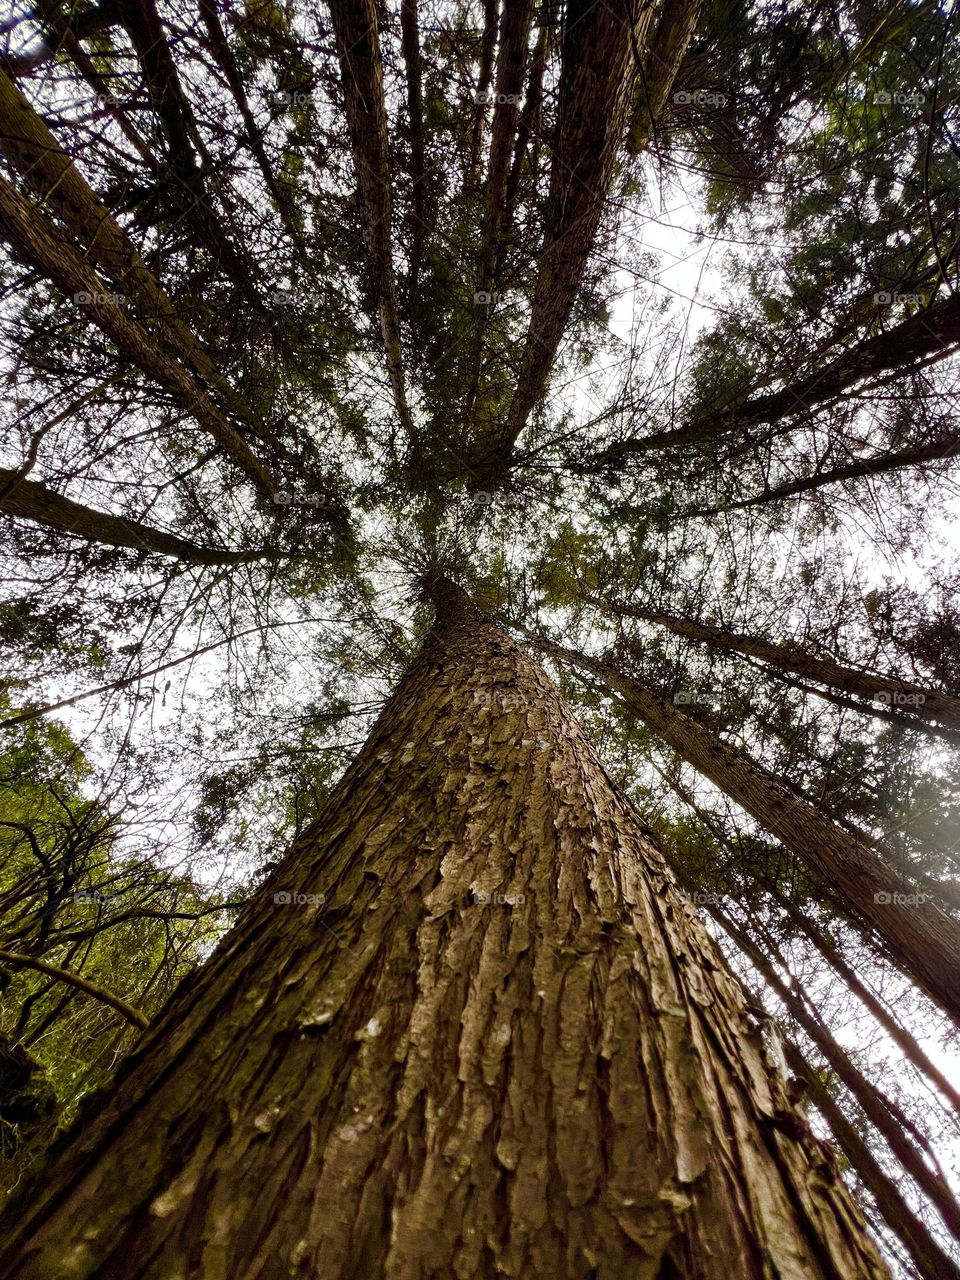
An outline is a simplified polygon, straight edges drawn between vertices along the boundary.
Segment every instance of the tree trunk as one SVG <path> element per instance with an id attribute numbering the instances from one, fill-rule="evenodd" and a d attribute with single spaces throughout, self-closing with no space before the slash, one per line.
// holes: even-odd
<path id="1" fill-rule="evenodd" d="M 667 102 L 688 46 L 693 35 L 702 6 L 702 0 L 664 0 L 657 21 L 657 26 L 649 54 L 644 58 L 639 77 L 639 91 L 627 135 L 627 144 L 631 154 L 639 154 L 646 150 L 653 138 L 657 123 Z"/>
<path id="2" fill-rule="evenodd" d="M 571 0 L 566 7 L 556 140 L 553 151 L 544 240 L 528 329 L 515 390 L 504 424 L 477 424 L 475 447 L 478 474 L 474 488 L 497 488 L 506 478 L 513 447 L 537 401 L 542 396 L 593 247 L 613 176 L 636 81 L 638 51 L 644 48 L 653 9 L 637 0 L 619 0 L 610 4 L 597 4 L 590 0 Z"/>
<path id="3" fill-rule="evenodd" d="M 136 308 L 139 320 L 215 390 L 227 410 L 275 448 L 280 447 L 254 410 L 223 376 L 188 325 L 179 316 L 175 307 L 128 237 L 15 83 L 0 69 L 0 149 L 26 185 L 38 197 L 44 208 L 52 211 L 76 241 L 89 263 L 116 285 Z"/>
<path id="4" fill-rule="evenodd" d="M 897 964 L 955 1019 L 960 1019 L 960 923 L 919 892 L 862 839 L 833 822 L 748 755 L 690 717 L 677 712 L 665 699 L 603 662 L 534 636 L 538 648 L 598 676 L 610 691 L 621 695 L 627 705 L 689 763 L 791 850 L 864 921 L 871 926 Z"/>
<path id="5" fill-rule="evenodd" d="M 271 1280 L 275 1277 L 493 1280 L 497 1276 L 657 1280 L 879 1279 L 887 1273 L 831 1160 L 787 1097 L 785 1080 L 767 1066 L 739 990 L 708 934 L 685 904 L 635 813 L 613 786 L 575 719 L 540 671 L 450 584 L 440 583 L 438 624 L 321 815 L 258 894 L 192 985 L 181 992 L 46 1168 L 41 1185 L 10 1209 L 1 1280 L 215 1278 Z"/>
<path id="6" fill-rule="evenodd" d="M 960 699 L 902 679 L 850 667 L 830 657 L 817 657 L 793 642 L 774 642 L 761 637 L 728 631 L 721 627 L 676 615 L 642 608 L 610 603 L 591 597 L 591 601 L 627 617 L 635 618 L 665 627 L 677 635 L 706 644 L 714 649 L 755 658 L 775 668 L 862 698 L 873 704 L 858 709 L 869 712 L 891 708 L 901 713 L 901 723 L 914 716 L 936 722 L 954 731 L 960 730 Z M 944 735 L 957 742 L 956 732 Z"/>
<path id="7" fill-rule="evenodd" d="M 155 552 L 192 564 L 221 565 L 243 563 L 266 558 L 266 551 L 234 551 L 198 545 L 178 536 L 128 517 L 120 517 L 93 509 L 55 492 L 40 482 L 28 480 L 16 471 L 0 467 L 0 512 L 68 533 L 91 542 Z"/>
<path id="8" fill-rule="evenodd" d="M 688 517 L 711 516 L 735 510 L 747 509 L 845 481 L 867 478 L 903 469 L 924 468 L 960 455 L 960 435 L 946 433 L 937 440 L 916 444 L 897 450 L 876 453 L 790 481 L 771 486 L 751 497 L 704 507 L 689 507 L 682 514 Z"/>
<path id="9" fill-rule="evenodd" d="M 778 973 L 766 952 L 732 920 L 719 905 L 709 907 L 714 917 L 754 965 L 797 1023 L 802 1027 L 869 1120 L 880 1134 L 903 1168 L 935 1206 L 952 1235 L 960 1241 L 960 1206 L 939 1170 L 931 1168 L 924 1158 L 924 1153 L 914 1141 L 904 1114 L 897 1105 L 868 1080 L 830 1032 L 811 1001 L 798 994 Z"/>
<path id="10" fill-rule="evenodd" d="M 364 238 L 370 261 L 386 362 L 397 415 L 410 444 L 415 444 L 416 434 L 408 403 L 403 368 L 393 256 L 387 122 L 375 0 L 331 0 L 330 8 L 339 59 L 346 118 L 350 134 L 364 226 Z"/>
<path id="11" fill-rule="evenodd" d="M 128 314 L 123 305 L 123 297 L 113 292 L 71 244 L 64 242 L 35 206 L 0 175 L 0 232 L 20 259 L 35 268 L 75 301 L 133 364 L 164 387 L 178 405 L 210 433 L 224 451 L 264 496 L 273 499 L 278 491 L 268 470 L 190 372 L 156 344 L 137 319 Z"/>
<path id="12" fill-rule="evenodd" d="M 773 423 L 797 414 L 805 416 L 838 398 L 860 383 L 872 388 L 891 378 L 948 357 L 960 342 L 960 295 L 955 294 L 860 343 L 828 362 L 825 357 L 816 370 L 793 380 L 779 390 L 753 396 L 738 407 L 703 415 L 684 425 L 612 446 L 592 461 L 591 468 L 613 467 L 627 455 L 683 446 L 690 443 L 712 439 L 762 423 Z"/>

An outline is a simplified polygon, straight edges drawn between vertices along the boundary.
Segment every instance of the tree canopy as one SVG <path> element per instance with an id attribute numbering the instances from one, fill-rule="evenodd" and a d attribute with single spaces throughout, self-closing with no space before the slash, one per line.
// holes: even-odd
<path id="1" fill-rule="evenodd" d="M 960 617 L 956 597 L 960 342 L 960 47 L 955 6 L 918 0 L 699 0 L 440 3 L 276 0 L 39 0 L 4 23 L 0 53 L 0 349 L 6 386 L 0 496 L 5 555 L 0 625 L 5 650 L 0 767 L 0 1073 L 33 1101 L 0 1116 L 13 1182 L 34 1130 L 62 1123 L 134 1038 L 129 1011 L 149 1019 L 322 801 L 417 648 L 432 616 L 422 582 L 443 572 L 549 665 L 620 785 L 637 801 L 693 905 L 707 916 L 762 1011 L 764 1034 L 787 1033 L 787 1070 L 834 1138 L 888 1256 L 901 1275 L 956 1274 L 958 1094 L 948 975 L 914 962 L 909 929 L 956 947 L 960 901 Z M 882 870 L 856 893 L 818 852 L 831 844 Z M 41 968 L 37 962 L 85 979 L 128 1010 Z"/>

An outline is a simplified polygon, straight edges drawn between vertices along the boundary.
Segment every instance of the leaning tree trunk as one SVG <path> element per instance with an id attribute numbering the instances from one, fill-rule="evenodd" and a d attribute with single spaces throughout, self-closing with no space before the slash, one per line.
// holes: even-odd
<path id="1" fill-rule="evenodd" d="M 150 1278 L 469 1280 L 508 1275 L 534 1278 L 858 1280 L 887 1274 L 830 1157 L 788 1099 L 785 1082 L 767 1063 L 739 987 L 564 703 L 542 673 L 450 584 L 440 585 L 438 624 L 318 820 L 291 851 L 191 986 L 184 990 L 48 1165 L 39 1188 L 10 1211 L 2 1280 Z"/>

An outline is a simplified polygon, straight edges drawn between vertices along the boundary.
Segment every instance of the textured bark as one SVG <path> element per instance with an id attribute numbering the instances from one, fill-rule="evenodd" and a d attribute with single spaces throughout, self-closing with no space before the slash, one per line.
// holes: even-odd
<path id="1" fill-rule="evenodd" d="M 737 985 L 626 800 L 614 789 L 578 724 L 540 670 L 449 586 L 440 592 L 441 620 L 322 814 L 259 893 L 191 986 L 180 992 L 104 1097 L 91 1107 L 33 1189 L 8 1210 L 2 1280 L 98 1279 L 271 1280 L 275 1277 L 493 1280 L 500 1275 L 608 1280 L 754 1280 L 879 1280 L 886 1272 L 824 1145 L 816 1141 L 770 1065 Z"/>
<path id="2" fill-rule="evenodd" d="M 663 0 L 657 21 L 656 31 L 640 72 L 637 100 L 627 134 L 627 145 L 632 154 L 638 154 L 646 150 L 652 140 L 657 123 L 666 104 L 684 56 L 695 29 L 702 5 L 702 0 Z"/>
<path id="3" fill-rule="evenodd" d="M 595 675 L 690 764 L 723 791 L 813 870 L 882 940 L 894 961 L 953 1017 L 960 1020 L 960 924 L 931 901 L 908 901 L 915 887 L 854 833 L 837 825 L 754 760 L 693 719 L 676 711 L 665 699 L 601 661 L 536 637 L 531 638 L 540 649 Z"/>
<path id="4" fill-rule="evenodd" d="M 195 564 L 221 565 L 242 563 L 264 558 L 265 553 L 232 551 L 201 546 L 131 518 L 101 512 L 62 496 L 41 483 L 24 478 L 14 470 L 0 468 L 0 512 L 73 534 L 88 541 L 155 552 Z"/>
<path id="5" fill-rule="evenodd" d="M 774 642 L 760 637 L 728 631 L 723 628 L 676 615 L 617 603 L 615 607 L 617 613 L 663 626 L 675 634 L 706 644 L 714 649 L 755 658 L 778 669 L 874 702 L 862 709 L 870 713 L 876 708 L 891 707 L 899 710 L 902 723 L 913 717 L 934 721 L 951 730 L 960 731 L 960 699 L 902 679 L 849 667 L 832 658 L 815 656 L 792 642 Z M 944 735 L 956 741 L 956 732 Z"/>
<path id="6" fill-rule="evenodd" d="M 90 264 L 116 285 L 136 308 L 140 321 L 205 380 L 228 410 L 263 438 L 275 445 L 258 416 L 222 375 L 190 329 L 178 316 L 174 305 L 127 236 L 17 86 L 0 68 L 0 148 L 26 185 L 61 222 L 80 247 Z"/>
<path id="7" fill-rule="evenodd" d="M 960 294 L 954 294 L 943 301 L 858 344 L 811 373 L 791 381 L 780 390 L 754 396 L 735 408 L 702 416 L 682 426 L 618 444 L 602 452 L 591 465 L 597 467 L 610 467 L 629 455 L 682 446 L 795 415 L 805 415 L 837 399 L 861 384 L 866 390 L 923 364 L 930 364 L 951 354 L 960 343 Z"/>
<path id="8" fill-rule="evenodd" d="M 683 511 L 685 516 L 712 516 L 730 511 L 747 509 L 845 481 L 870 477 L 902 469 L 921 468 L 945 459 L 951 459 L 960 455 L 960 435 L 948 435 L 931 442 L 913 445 L 902 449 L 877 453 L 794 480 L 771 486 L 752 497 L 709 507 L 694 507 Z"/>
<path id="9" fill-rule="evenodd" d="M 114 342 L 122 353 L 136 366 L 166 389 L 182 409 L 210 433 L 227 455 L 265 496 L 273 498 L 277 491 L 269 473 L 245 441 L 187 369 L 158 346 L 144 327 L 126 311 L 109 287 L 72 246 L 62 240 L 39 211 L 8 182 L 0 176 L 0 232 L 21 259 L 36 268 L 67 295 L 86 294 L 83 311 Z"/>
<path id="10" fill-rule="evenodd" d="M 620 0 L 599 4 L 591 0 L 570 0 L 566 7 L 559 95 L 559 119 L 553 155 L 544 240 L 528 331 L 514 395 L 505 421 L 490 440 L 490 427 L 479 422 L 473 447 L 477 458 L 475 488 L 498 488 L 506 476 L 513 447 L 537 401 L 541 398 L 587 265 L 612 180 L 637 77 L 636 51 L 643 48 L 653 8 L 639 0 Z"/>
<path id="11" fill-rule="evenodd" d="M 331 0 L 330 8 L 340 63 L 346 117 L 351 139 L 364 226 L 364 235 L 371 267 L 386 362 L 398 418 L 409 441 L 415 443 L 415 432 L 407 400 L 400 337 L 393 257 L 387 123 L 383 92 L 383 73 L 374 0 Z"/>

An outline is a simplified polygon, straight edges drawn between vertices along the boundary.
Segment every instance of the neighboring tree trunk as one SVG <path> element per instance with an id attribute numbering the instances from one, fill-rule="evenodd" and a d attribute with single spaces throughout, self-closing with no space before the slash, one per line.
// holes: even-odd
<path id="1" fill-rule="evenodd" d="M 93 509 L 58 494 L 41 483 L 27 479 L 14 470 L 0 468 L 0 512 L 72 534 L 87 541 L 154 552 L 194 564 L 221 565 L 243 563 L 265 558 L 265 552 L 232 551 L 201 546 L 128 517 L 120 517 Z"/>
<path id="2" fill-rule="evenodd" d="M 346 117 L 350 134 L 364 226 L 364 238 L 370 261 L 386 362 L 397 415 L 410 444 L 415 444 L 416 435 L 407 400 L 401 347 L 392 244 L 390 182 L 386 110 L 384 100 L 383 73 L 374 0 L 331 0 L 330 7 L 340 65 Z"/>
<path id="3" fill-rule="evenodd" d="M 160 348 L 139 321 L 125 311 L 123 297 L 114 293 L 74 247 L 62 240 L 40 211 L 0 176 L 0 232 L 21 260 L 38 269 L 68 296 L 72 295 L 85 314 L 113 341 L 124 356 L 163 387 L 183 410 L 213 436 L 224 452 L 240 468 L 263 495 L 273 499 L 278 492 L 269 472 L 191 373 L 177 359 Z"/>
<path id="4" fill-rule="evenodd" d="M 886 1173 L 854 1125 L 845 1115 L 814 1069 L 795 1046 L 787 1042 L 784 1050 L 791 1071 L 807 1085 L 810 1098 L 828 1124 L 837 1144 L 851 1164 L 855 1175 L 870 1193 L 883 1220 L 899 1239 L 922 1275 L 932 1280 L 960 1280 L 960 1267 L 945 1254 L 924 1223 L 905 1201 L 897 1185 Z"/>
<path id="5" fill-rule="evenodd" d="M 689 517 L 711 516 L 731 511 L 751 508 L 852 479 L 860 479 L 901 469 L 925 467 L 943 460 L 957 457 L 960 452 L 960 435 L 948 434 L 934 441 L 914 445 L 897 450 L 877 453 L 794 480 L 769 487 L 752 497 L 705 507 L 689 507 L 682 514 Z"/>
<path id="6" fill-rule="evenodd" d="M 491 135 L 477 265 L 477 291 L 493 294 L 497 292 L 499 282 L 495 275 L 502 227 L 509 226 L 504 221 L 513 144 L 519 119 L 519 102 L 522 95 L 524 71 L 533 6 L 532 0 L 505 0 L 501 21 Z M 480 387 L 485 339 L 493 305 L 480 309 L 468 362 L 469 387 L 464 414 L 468 422 L 472 419 Z"/>
<path id="7" fill-rule="evenodd" d="M 813 1003 L 796 992 L 781 976 L 771 961 L 769 950 L 764 951 L 753 936 L 748 936 L 719 905 L 712 905 L 710 912 L 753 964 L 798 1024 L 809 1037 L 886 1143 L 905 1171 L 936 1207 L 951 1234 L 960 1241 L 960 1207 L 942 1174 L 928 1165 L 920 1148 L 913 1142 L 908 1120 L 895 1103 L 872 1084 L 831 1034 Z"/>
<path id="8" fill-rule="evenodd" d="M 410 152 L 409 176 L 411 185 L 410 206 L 410 245 L 407 284 L 408 309 L 412 314 L 418 311 L 419 274 L 425 233 L 429 230 L 426 214 L 426 173 L 422 83 L 422 67 L 417 0 L 401 0 L 400 13 L 402 51 L 406 75 L 406 89 Z"/>
<path id="9" fill-rule="evenodd" d="M 832 658 L 815 656 L 793 642 L 775 642 L 756 636 L 728 631 L 721 627 L 673 614 L 610 602 L 590 596 L 592 602 L 623 616 L 635 618 L 665 627 L 677 635 L 707 644 L 711 648 L 755 658 L 780 670 L 857 696 L 873 703 L 860 709 L 866 712 L 887 709 L 897 710 L 907 720 L 913 716 L 936 722 L 953 730 L 960 731 L 960 699 L 899 678 L 870 672 L 848 666 Z M 957 733 L 944 735 L 957 742 Z"/>
<path id="10" fill-rule="evenodd" d="M 543 248 L 529 325 L 514 395 L 504 424 L 478 422 L 474 446 L 478 466 L 474 489 L 497 488 L 506 478 L 513 447 L 544 389 L 575 300 L 600 223 L 622 141 L 637 75 L 637 51 L 644 48 L 653 8 L 637 0 L 613 0 L 610 4 L 584 0 L 570 0 L 566 7 L 559 98 L 557 136 L 554 145 Z"/>
<path id="11" fill-rule="evenodd" d="M 54 213 L 77 242 L 90 264 L 115 284 L 137 310 L 139 320 L 215 390 L 227 410 L 275 448 L 280 448 L 255 412 L 222 375 L 187 324 L 178 315 L 174 305 L 129 238 L 104 205 L 19 88 L 0 68 L 0 149 L 44 207 Z"/>
<path id="12" fill-rule="evenodd" d="M 632 154 L 638 154 L 646 150 L 653 138 L 657 123 L 667 102 L 697 22 L 702 6 L 702 0 L 663 0 L 650 50 L 644 59 L 640 72 L 637 98 L 627 135 L 627 145 Z"/>
<path id="13" fill-rule="evenodd" d="M 683 902 L 635 812 L 613 786 L 575 719 L 541 672 L 452 585 L 440 582 L 440 621 L 320 817 L 261 890 L 191 986 L 182 991 L 50 1162 L 40 1184 L 9 1209 L 1 1280 L 158 1280 L 162 1277 L 491 1280 L 496 1276 L 670 1280 L 880 1280 L 886 1272 L 835 1166 L 767 1064 L 740 991 L 708 934 Z"/>
<path id="14" fill-rule="evenodd" d="M 774 423 L 793 415 L 805 415 L 834 400 L 861 383 L 872 388 L 900 374 L 940 360 L 951 354 L 960 343 L 960 294 L 955 294 L 870 338 L 866 338 L 831 361 L 821 361 L 818 369 L 787 384 L 779 390 L 754 396 L 735 408 L 704 415 L 681 426 L 612 446 L 590 462 L 590 469 L 612 468 L 626 456 L 707 440 L 762 423 Z"/>
<path id="15" fill-rule="evenodd" d="M 595 675 L 689 763 L 797 855 L 881 938 L 894 961 L 954 1018 L 960 1020 L 960 924 L 920 893 L 863 840 L 830 820 L 741 749 L 734 747 L 697 721 L 676 711 L 665 699 L 605 663 L 531 634 L 531 640 L 542 650 Z"/>

